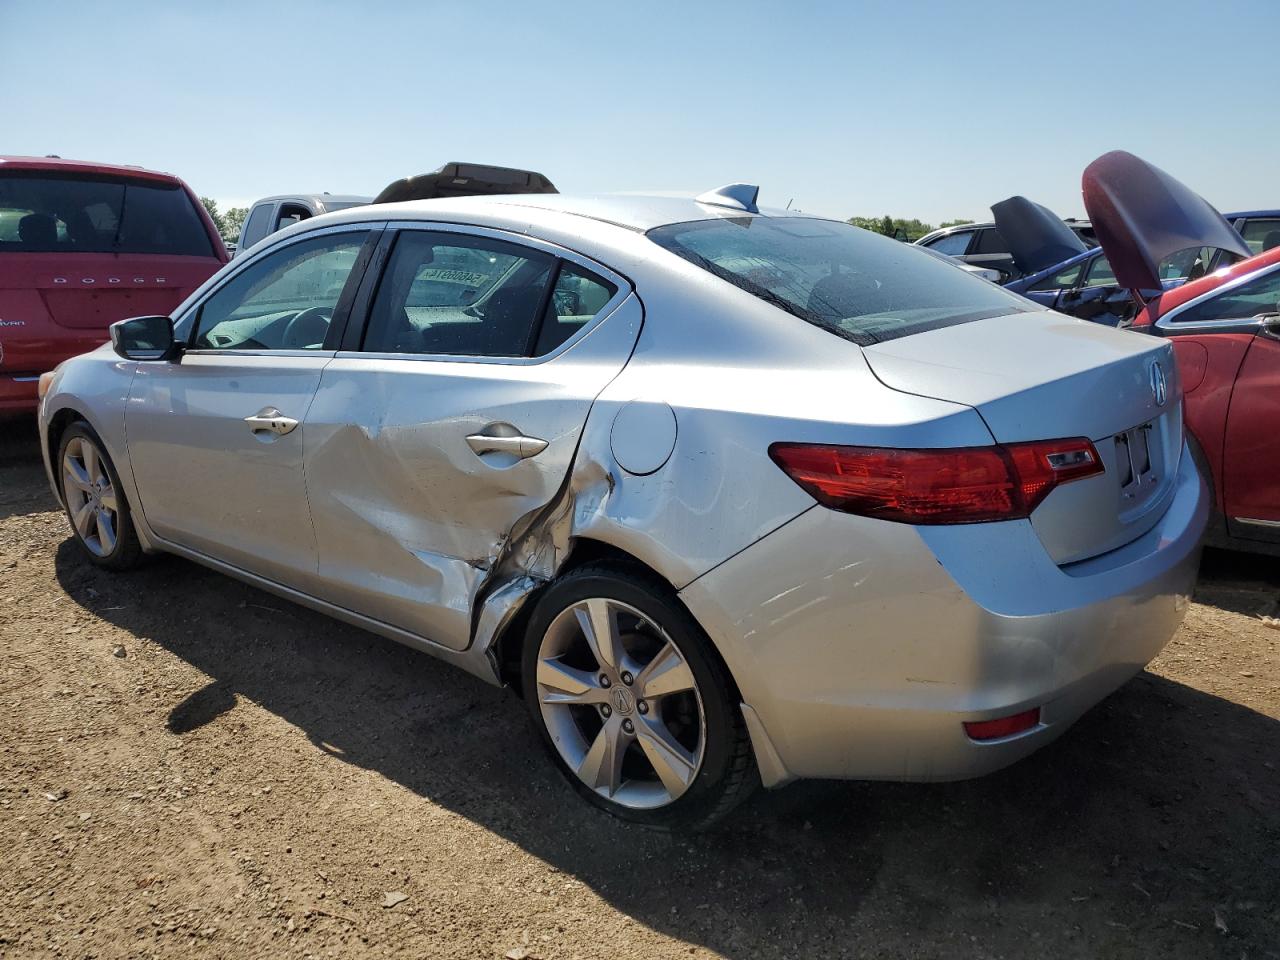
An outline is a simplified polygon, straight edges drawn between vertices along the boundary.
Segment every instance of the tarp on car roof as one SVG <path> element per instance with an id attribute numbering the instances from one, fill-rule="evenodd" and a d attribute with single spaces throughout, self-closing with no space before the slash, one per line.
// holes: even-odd
<path id="1" fill-rule="evenodd" d="M 523 194 L 552 194 L 558 192 L 553 184 L 543 175 L 532 171 L 476 164 L 451 162 L 432 172 L 395 181 L 382 190 L 374 200 L 374 204 L 415 200 L 480 195 Z"/>
<path id="2" fill-rule="evenodd" d="M 1121 287 L 1160 290 L 1160 263 L 1174 254 L 1191 248 L 1210 247 L 1249 257 L 1253 253 L 1228 221 L 1210 204 L 1184 184 L 1158 168 L 1127 151 L 1112 151 L 1092 161 L 1082 175 L 1083 200 L 1098 238 Z"/>
<path id="3" fill-rule="evenodd" d="M 1014 196 L 991 206 L 997 229 L 1007 245 L 1016 265 L 1024 275 L 1037 273 L 1085 251 L 1087 247 L 1077 234 L 1052 211 L 1021 196 Z"/>

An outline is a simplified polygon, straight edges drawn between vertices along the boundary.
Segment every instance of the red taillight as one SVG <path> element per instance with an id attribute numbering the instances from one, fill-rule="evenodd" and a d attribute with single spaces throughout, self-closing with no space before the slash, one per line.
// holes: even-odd
<path id="1" fill-rule="evenodd" d="M 1031 729 L 1040 723 L 1040 710 L 1038 707 L 1016 714 L 992 720 L 962 723 L 967 736 L 974 740 L 990 740 L 1003 738 Z"/>
<path id="2" fill-rule="evenodd" d="M 1085 438 L 973 448 L 905 449 L 786 443 L 774 443 L 769 449 L 770 456 L 793 480 L 824 505 L 845 512 L 915 524 L 948 524 L 1026 518 L 1058 484 L 1102 473 L 1104 468 L 1092 443 Z"/>

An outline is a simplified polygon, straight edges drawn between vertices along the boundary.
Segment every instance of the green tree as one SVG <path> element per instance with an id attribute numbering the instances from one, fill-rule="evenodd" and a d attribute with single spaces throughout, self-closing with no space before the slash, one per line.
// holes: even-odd
<path id="1" fill-rule="evenodd" d="M 975 222 L 969 219 L 954 219 L 956 220 L 945 221 L 939 224 L 939 229 L 969 224 Z"/>
<path id="2" fill-rule="evenodd" d="M 897 236 L 900 230 L 904 232 L 910 241 L 914 241 L 935 229 L 932 225 L 916 218 L 872 217 L 862 217 L 857 216 L 848 218 L 849 223 L 860 228 L 890 236 Z"/>
<path id="3" fill-rule="evenodd" d="M 880 228 L 880 219 L 872 217 L 860 217 L 856 216 L 848 218 L 847 222 L 857 227 L 874 232 L 879 232 Z"/>
<path id="4" fill-rule="evenodd" d="M 223 216 L 220 212 L 216 200 L 208 197 L 201 196 L 200 201 L 212 220 L 220 236 L 226 237 L 225 222 Z"/>
<path id="5" fill-rule="evenodd" d="M 222 213 L 224 228 L 223 234 L 224 239 L 234 242 L 238 242 L 244 221 L 248 213 L 248 207 L 233 207 Z"/>

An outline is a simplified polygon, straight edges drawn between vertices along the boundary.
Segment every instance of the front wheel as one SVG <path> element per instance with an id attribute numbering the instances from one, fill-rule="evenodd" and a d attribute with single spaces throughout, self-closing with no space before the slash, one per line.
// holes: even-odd
<path id="1" fill-rule="evenodd" d="M 574 570 L 551 585 L 537 602 L 526 638 L 523 667 L 524 692 L 533 720 L 559 769 L 587 800 L 619 817 L 662 829 L 705 829 L 736 806 L 759 780 L 732 681 L 704 633 L 667 586 L 639 567 L 593 564 Z"/>
<path id="2" fill-rule="evenodd" d="M 58 474 L 67 514 L 77 541 L 92 563 L 109 569 L 122 570 L 137 566 L 142 556 L 142 550 L 133 526 L 130 510 L 116 471 L 96 433 L 83 421 L 71 425 L 61 438 L 58 456 Z"/>

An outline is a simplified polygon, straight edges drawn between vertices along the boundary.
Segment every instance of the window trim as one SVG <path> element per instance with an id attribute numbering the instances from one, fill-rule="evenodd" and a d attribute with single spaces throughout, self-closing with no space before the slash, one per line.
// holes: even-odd
<path id="1" fill-rule="evenodd" d="M 216 355 L 285 357 L 290 356 L 334 356 L 349 326 L 356 294 L 363 280 L 375 247 L 380 240 L 385 224 L 379 220 L 336 225 L 298 233 L 269 244 L 244 257 L 238 257 L 215 276 L 216 282 L 197 291 L 196 297 L 175 322 L 175 328 L 194 313 L 184 344 L 184 353 L 197 356 Z M 301 242 L 309 241 L 317 237 L 342 233 L 367 233 L 335 308 L 331 323 L 339 326 L 342 334 L 335 334 L 337 345 L 316 350 L 227 349 L 198 348 L 193 345 L 199 325 L 200 315 L 207 301 L 261 259 Z"/>
<path id="2" fill-rule="evenodd" d="M 595 260 L 555 243 L 509 230 L 470 224 L 411 220 L 386 221 L 386 228 L 355 297 L 341 344 L 336 355 L 346 359 L 395 360 L 434 362 L 481 363 L 501 365 L 531 366 L 549 362 L 567 351 L 608 318 L 635 290 L 629 279 Z M 615 293 L 589 322 L 553 350 L 540 356 L 503 357 L 460 354 L 433 354 L 384 351 L 365 351 L 360 347 L 369 324 L 372 303 L 383 278 L 396 238 L 405 231 L 455 233 L 470 237 L 488 238 L 548 255 L 555 259 L 552 282 L 547 291 L 549 296 L 559 275 L 561 264 L 567 261 L 599 275 L 617 287 Z M 535 339 L 541 328 L 542 318 L 540 313 L 533 326 Z"/>
<path id="3" fill-rule="evenodd" d="M 1262 279 L 1280 271 L 1280 262 L 1262 269 L 1247 272 L 1184 303 L 1157 319 L 1154 325 L 1156 329 L 1166 334 L 1226 332 L 1248 332 L 1262 327 L 1261 314 L 1249 318 L 1234 318 L 1187 323 L 1179 323 L 1175 320 L 1179 315 L 1210 300 L 1226 294 L 1252 281 Z"/>

